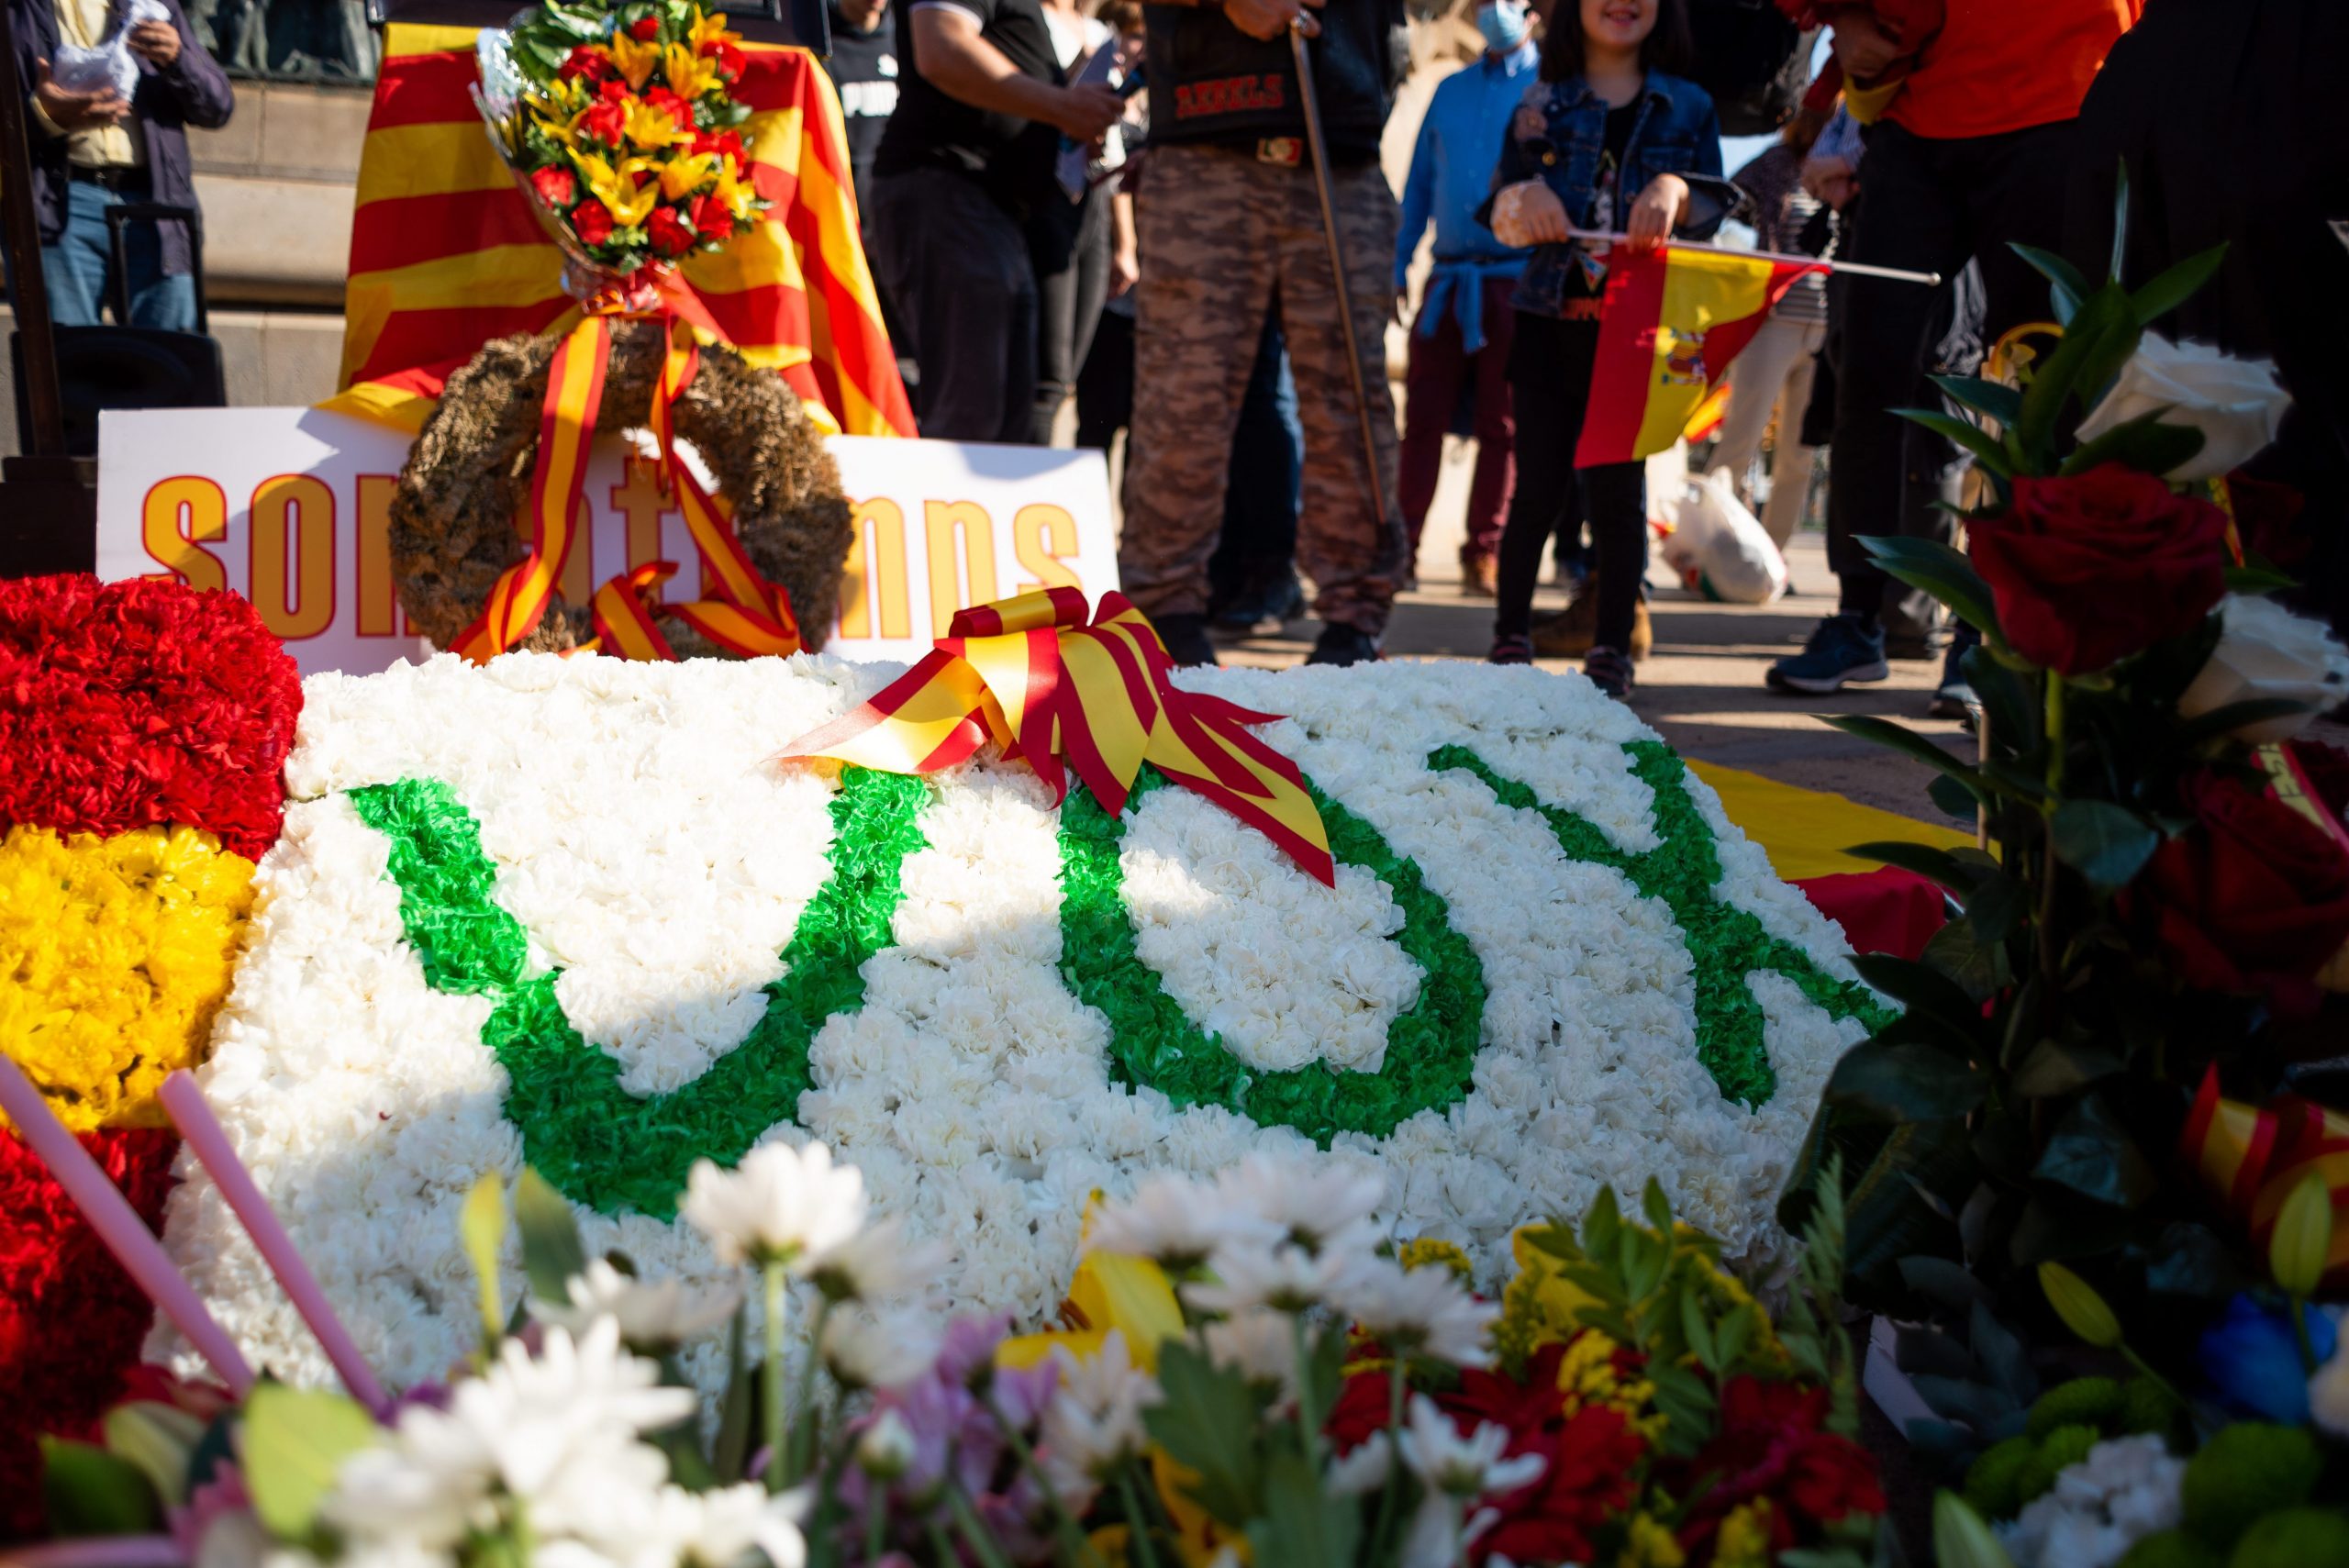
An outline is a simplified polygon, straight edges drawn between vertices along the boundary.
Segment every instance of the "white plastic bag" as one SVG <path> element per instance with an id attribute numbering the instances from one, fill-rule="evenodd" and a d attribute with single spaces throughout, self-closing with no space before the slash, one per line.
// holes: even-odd
<path id="1" fill-rule="evenodd" d="M 1677 504 L 1667 508 L 1675 528 L 1662 548 L 1666 561 L 1688 588 L 1726 603 L 1769 604 L 1785 592 L 1788 574 L 1782 556 L 1753 513 L 1737 498 L 1730 473 L 1718 470 L 1688 482 Z"/>
<path id="2" fill-rule="evenodd" d="M 129 29 L 146 21 L 169 21 L 170 11 L 155 0 L 127 0 L 119 8 L 119 24 L 105 41 L 93 49 L 60 42 L 51 62 L 51 81 L 68 92 L 89 93 L 110 87 L 126 102 L 136 94 L 139 73 L 138 61 L 128 44 Z"/>

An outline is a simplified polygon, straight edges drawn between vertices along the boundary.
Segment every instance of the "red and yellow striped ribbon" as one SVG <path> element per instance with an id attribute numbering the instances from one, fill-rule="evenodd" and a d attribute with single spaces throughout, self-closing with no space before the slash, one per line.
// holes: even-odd
<path id="1" fill-rule="evenodd" d="M 2283 1095 L 2260 1107 L 2221 1096 L 2215 1067 L 2207 1072 L 2180 1139 L 2180 1154 L 2194 1165 L 2213 1195 L 2244 1225 L 2254 1245 L 2264 1251 L 2283 1200 L 2312 1172 L 2321 1175 L 2336 1217 L 2322 1285 L 2329 1291 L 2349 1287 L 2349 1116 L 2296 1095 Z"/>
<path id="2" fill-rule="evenodd" d="M 525 560 L 500 574 L 479 617 L 460 634 L 452 651 L 478 664 L 513 647 L 538 627 L 557 587 L 573 545 L 584 479 L 609 358 L 609 317 L 588 315 L 562 339 L 551 364 L 531 492 L 530 542 Z"/>
<path id="3" fill-rule="evenodd" d="M 1333 884 L 1335 870 L 1321 817 L 1296 765 L 1247 729 L 1280 717 L 1172 685 L 1173 662 L 1146 617 L 1119 593 L 1105 595 L 1089 623 L 1082 592 L 1060 586 L 959 611 L 930 653 L 872 700 L 785 746 L 781 757 L 826 760 L 901 773 L 927 774 L 966 761 L 991 739 L 1002 745 L 1007 759 L 1025 759 L 1060 799 L 1065 797 L 1069 767 L 1111 814 L 1121 813 L 1144 762 L 1258 828 L 1317 880 Z"/>
<path id="4" fill-rule="evenodd" d="M 697 300 L 666 271 L 651 280 L 658 299 L 649 312 L 604 296 L 588 303 L 564 336 L 551 366 L 532 488 L 530 545 L 525 560 L 502 573 L 481 617 L 459 637 L 453 651 L 479 663 L 514 648 L 539 625 L 558 587 L 572 545 L 611 350 L 611 322 L 623 317 L 662 321 L 668 341 L 650 414 L 662 471 L 684 517 L 714 597 L 674 606 L 661 603 L 660 589 L 677 570 L 673 562 L 652 562 L 610 580 L 595 593 L 592 610 L 596 637 L 586 648 L 635 660 L 669 660 L 677 657 L 655 622 L 672 614 L 739 657 L 795 654 L 803 646 L 786 591 L 763 577 L 742 549 L 725 508 L 704 490 L 681 457 L 674 439 L 674 408 L 698 368 Z"/>

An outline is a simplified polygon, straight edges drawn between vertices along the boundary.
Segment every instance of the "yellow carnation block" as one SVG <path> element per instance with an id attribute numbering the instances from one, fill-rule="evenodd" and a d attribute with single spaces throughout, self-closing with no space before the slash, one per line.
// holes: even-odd
<path id="1" fill-rule="evenodd" d="M 202 1062 L 214 1015 L 228 992 L 241 933 L 252 906 L 253 862 L 220 849 L 214 836 L 185 828 L 152 828 L 106 838 L 19 826 L 0 839 L 0 1048 L 25 1071 L 68 1128 L 79 1133 L 105 1127 L 167 1125 L 153 1095 L 169 1072 Z"/>

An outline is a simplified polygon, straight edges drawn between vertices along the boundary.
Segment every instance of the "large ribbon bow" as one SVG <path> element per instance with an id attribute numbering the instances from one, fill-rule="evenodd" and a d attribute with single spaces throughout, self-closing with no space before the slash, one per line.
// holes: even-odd
<path id="1" fill-rule="evenodd" d="M 788 744 L 784 758 L 820 758 L 892 773 L 927 774 L 966 761 L 991 739 L 1002 745 L 1006 758 L 1025 759 L 1061 801 L 1068 790 L 1064 762 L 1111 815 L 1120 814 L 1144 762 L 1261 830 L 1318 881 L 1333 885 L 1334 869 L 1324 824 L 1297 767 L 1247 729 L 1280 717 L 1172 685 L 1173 662 L 1148 619 L 1119 593 L 1105 594 L 1090 623 L 1082 592 L 1059 586 L 961 611 L 930 653 L 871 701 Z"/>
<path id="2" fill-rule="evenodd" d="M 637 661 L 675 659 L 657 620 L 671 615 L 741 657 L 797 652 L 802 643 L 786 591 L 764 578 L 744 552 L 723 506 L 705 490 L 679 455 L 674 436 L 674 409 L 699 367 L 697 328 L 721 343 L 725 337 L 700 300 L 672 271 L 660 271 L 645 289 L 607 292 L 590 301 L 564 337 L 551 364 L 530 498 L 529 553 L 496 582 L 481 616 L 457 638 L 454 651 L 480 663 L 517 645 L 539 625 L 561 579 L 578 529 L 585 472 L 610 357 L 613 322 L 623 318 L 661 321 L 668 341 L 649 415 L 664 485 L 676 502 L 700 558 L 705 591 L 715 595 L 689 604 L 663 605 L 658 589 L 677 569 L 668 562 L 651 562 L 608 580 L 593 596 L 596 649 Z"/>
<path id="3" fill-rule="evenodd" d="M 2312 1172 L 2321 1175 L 2332 1203 L 2334 1225 L 2323 1281 L 2328 1291 L 2349 1286 L 2349 1117 L 2297 1095 L 2283 1095 L 2261 1106 L 2221 1097 L 2216 1069 L 2207 1071 L 2180 1139 L 2180 1153 L 2195 1165 L 2213 1195 L 2244 1226 L 2254 1244 L 2264 1251 L 2285 1199 Z"/>

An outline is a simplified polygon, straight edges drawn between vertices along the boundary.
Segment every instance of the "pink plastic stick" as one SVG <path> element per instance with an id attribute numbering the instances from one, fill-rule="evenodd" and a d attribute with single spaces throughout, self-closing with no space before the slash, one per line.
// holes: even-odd
<path id="1" fill-rule="evenodd" d="M 0 1055 L 0 1106 L 13 1121 L 19 1138 L 39 1157 L 133 1280 L 205 1359 L 233 1395 L 242 1400 L 255 1379 L 237 1347 L 169 1259 L 133 1208 L 76 1138 L 64 1128 L 13 1061 Z"/>
<path id="2" fill-rule="evenodd" d="M 187 1145 L 212 1179 L 328 1357 L 352 1397 L 379 1414 L 388 1403 L 384 1393 L 267 1199 L 234 1151 L 228 1136 L 192 1076 L 183 1069 L 168 1075 L 158 1095 Z"/>
<path id="3" fill-rule="evenodd" d="M 43 1543 L 0 1551 L 0 1568 L 181 1568 L 187 1559 L 174 1538 L 159 1535 L 102 1538 Z"/>

